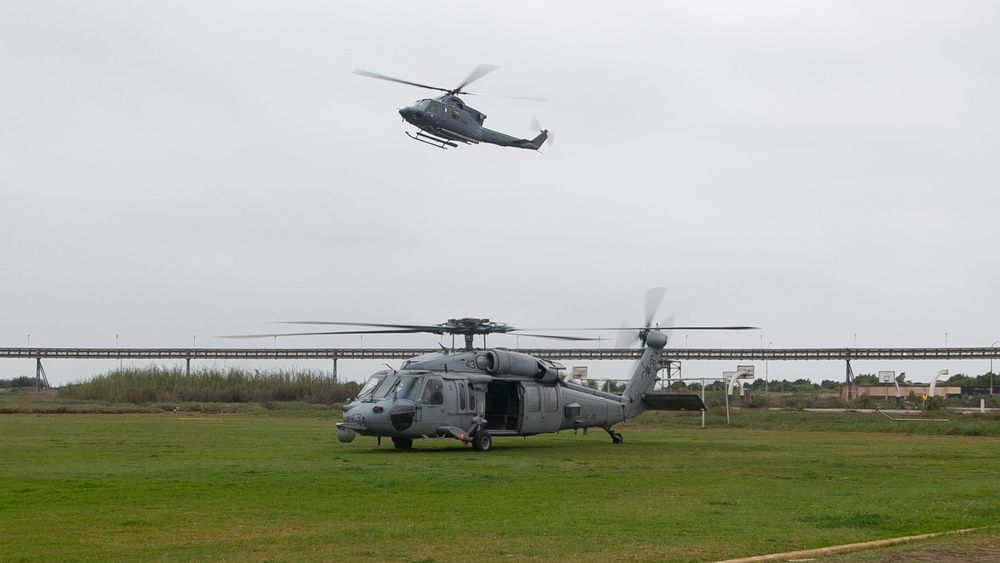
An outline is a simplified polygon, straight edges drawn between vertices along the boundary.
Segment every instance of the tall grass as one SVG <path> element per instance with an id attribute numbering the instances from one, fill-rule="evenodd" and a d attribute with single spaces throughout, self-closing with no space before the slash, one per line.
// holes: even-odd
<path id="1" fill-rule="evenodd" d="M 321 371 L 280 369 L 264 371 L 255 370 L 202 368 L 189 374 L 179 367 L 168 368 L 153 365 L 146 367 L 130 367 L 115 369 L 84 382 L 67 385 L 60 389 L 59 398 L 135 404 L 203 402 L 234 403 L 299 401 L 309 403 L 328 404 L 341 403 L 358 393 L 359 385 L 351 382 L 340 383 L 336 378 Z"/>

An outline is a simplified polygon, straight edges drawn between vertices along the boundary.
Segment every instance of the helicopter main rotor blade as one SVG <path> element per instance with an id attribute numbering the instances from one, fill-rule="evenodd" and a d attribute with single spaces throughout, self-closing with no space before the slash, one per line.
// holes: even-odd
<path id="1" fill-rule="evenodd" d="M 371 327 L 384 328 L 407 329 L 414 331 L 425 331 L 442 329 L 440 325 L 417 325 L 395 324 L 366 323 L 350 322 L 324 321 L 280 321 L 279 324 L 325 325 L 348 326 Z"/>
<path id="2" fill-rule="evenodd" d="M 563 330 L 588 331 L 605 331 L 634 330 L 639 331 L 648 329 L 677 330 L 760 330 L 760 327 L 748 326 L 655 326 L 642 326 L 638 327 L 625 325 L 618 327 L 585 327 L 563 328 L 541 328 L 523 329 L 528 330 L 558 331 Z"/>
<path id="3" fill-rule="evenodd" d="M 468 85 L 500 67 L 486 64 L 480 64 L 471 72 L 461 84 L 449 92 L 452 94 L 467 94 L 469 93 L 462 90 Z"/>
<path id="4" fill-rule="evenodd" d="M 309 332 L 287 333 L 254 334 L 250 335 L 233 335 L 219 336 L 219 338 L 240 339 L 268 338 L 290 336 L 314 336 L 337 335 L 353 335 L 376 334 L 408 334 L 426 332 L 422 330 L 409 330 L 402 329 L 398 330 L 381 330 L 359 331 L 327 331 Z"/>
<path id="5" fill-rule="evenodd" d="M 602 340 L 599 338 L 591 337 L 569 336 L 564 336 L 545 334 L 524 333 L 516 331 L 512 333 L 516 336 L 535 337 L 540 338 L 553 339 L 577 341 L 593 341 Z"/>
<path id="6" fill-rule="evenodd" d="M 400 79 L 379 74 L 359 69 L 355 69 L 352 73 L 364 76 L 383 80 L 405 84 L 422 88 L 446 92 L 450 92 L 448 89 L 444 88 L 427 85 Z"/>

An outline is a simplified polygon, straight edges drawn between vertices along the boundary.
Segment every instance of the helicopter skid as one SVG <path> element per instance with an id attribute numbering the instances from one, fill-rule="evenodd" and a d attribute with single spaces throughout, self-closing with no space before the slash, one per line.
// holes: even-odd
<path id="1" fill-rule="evenodd" d="M 437 137 L 420 131 L 415 135 L 408 132 L 405 132 L 410 138 L 445 150 L 448 146 L 455 148 L 458 146 L 456 143 L 443 139 Z"/>

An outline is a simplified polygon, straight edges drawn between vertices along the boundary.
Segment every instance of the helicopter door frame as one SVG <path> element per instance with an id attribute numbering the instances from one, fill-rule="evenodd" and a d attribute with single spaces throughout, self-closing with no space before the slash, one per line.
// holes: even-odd
<path id="1" fill-rule="evenodd" d="M 449 408 L 449 415 L 457 417 L 460 422 L 454 425 L 467 430 L 471 426 L 475 413 L 475 391 L 472 385 L 468 380 L 462 379 L 457 379 L 453 381 L 455 385 L 453 408 Z M 472 397 L 470 402 L 470 392 Z"/>
<path id="2" fill-rule="evenodd" d="M 486 429 L 497 435 L 518 435 L 522 417 L 523 392 L 519 381 L 511 381 L 495 380 L 487 384 L 482 404 L 483 412 L 486 419 Z"/>

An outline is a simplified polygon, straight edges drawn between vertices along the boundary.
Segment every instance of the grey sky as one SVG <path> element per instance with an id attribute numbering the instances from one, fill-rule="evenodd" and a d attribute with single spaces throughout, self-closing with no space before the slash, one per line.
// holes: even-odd
<path id="1" fill-rule="evenodd" d="M 264 346 L 272 343 L 219 340 L 213 335 L 279 331 L 270 321 L 306 318 L 430 324 L 461 316 L 481 316 L 519 326 L 612 326 L 641 317 L 642 292 L 660 284 L 670 290 L 662 315 L 675 311 L 678 324 L 753 324 L 760 333 L 675 334 L 671 346 L 710 347 L 945 346 L 985 346 L 1000 338 L 996 223 L 1000 218 L 1000 38 L 1000 7 L 990 2 L 526 2 L 502 3 L 4 2 L 0 12 L 0 345 L 57 346 L 169 346 Z M 356 68 L 449 88 L 482 62 L 502 67 L 469 87 L 484 94 L 549 97 L 543 104 L 483 96 L 465 100 L 488 115 L 487 127 L 526 137 L 532 115 L 556 135 L 543 154 L 483 145 L 442 151 L 407 140 L 397 109 L 431 93 L 350 73 Z M 981 374 L 985 362 L 894 364 L 856 364 L 855 372 L 894 369 L 926 377 L 940 369 Z M 842 379 L 842 364 L 771 363 L 771 377 Z M 55 383 L 78 379 L 108 368 L 99 362 L 46 364 Z M 290 346 L 355 346 L 357 336 L 281 342 Z M 434 346 L 434 336 L 363 341 L 367 345 Z M 713 376 L 732 366 L 687 361 L 684 374 Z M 0 378 L 33 373 L 33 362 L 3 361 Z M 346 362 L 340 373 L 361 380 L 369 366 Z M 550 342 L 496 338 L 495 345 L 548 346 Z M 615 374 L 625 368 L 607 362 L 591 369 Z"/>

